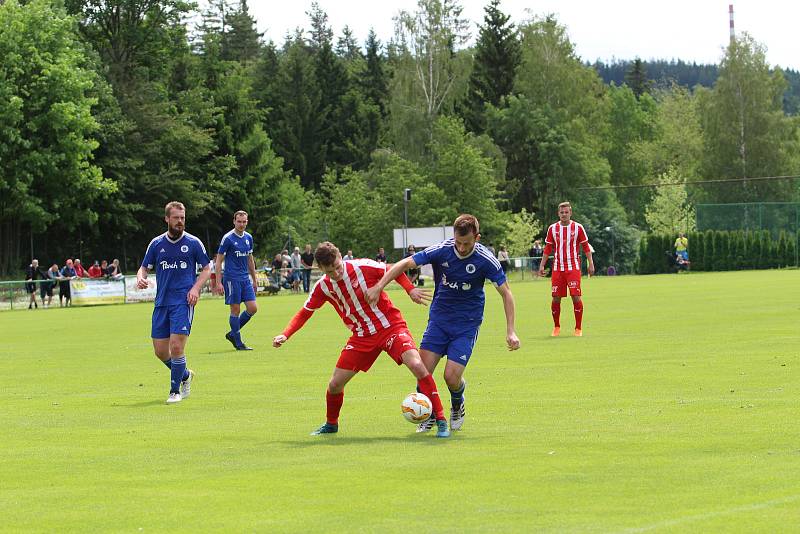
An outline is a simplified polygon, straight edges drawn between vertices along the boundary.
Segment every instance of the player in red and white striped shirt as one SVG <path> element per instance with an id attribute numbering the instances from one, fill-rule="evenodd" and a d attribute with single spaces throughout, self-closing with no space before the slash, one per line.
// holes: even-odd
<path id="1" fill-rule="evenodd" d="M 273 346 L 279 348 L 295 332 L 301 328 L 314 312 L 327 302 L 332 304 L 344 323 L 352 333 L 340 355 L 326 391 L 326 422 L 311 435 L 338 433 L 338 417 L 343 403 L 344 387 L 359 371 L 367 372 L 381 352 L 385 351 L 398 365 L 405 364 L 418 380 L 419 391 L 430 398 L 438 429 L 437 437 L 446 437 L 450 435 L 435 382 L 422 360 L 405 321 L 400 312 L 383 291 L 376 305 L 369 305 L 365 298 L 368 289 L 378 283 L 387 271 L 387 264 L 367 259 L 343 261 L 339 249 L 327 241 L 319 244 L 315 252 L 315 259 L 324 276 L 316 283 L 304 305 L 293 318 L 281 334 L 274 337 Z M 415 303 L 424 304 L 431 300 L 430 292 L 413 286 L 407 276 L 401 275 L 397 280 Z"/>
<path id="2" fill-rule="evenodd" d="M 560 332 L 560 320 L 561 298 L 567 296 L 567 288 L 572 299 L 576 324 L 574 332 L 575 336 L 582 336 L 582 317 L 584 308 L 581 296 L 581 273 L 580 260 L 578 248 L 582 248 L 588 262 L 588 272 L 590 276 L 595 272 L 591 248 L 588 242 L 588 238 L 582 225 L 571 220 L 572 210 L 569 202 L 562 202 L 558 207 L 559 221 L 550 225 L 547 232 L 543 254 L 539 269 L 539 275 L 543 276 L 547 260 L 552 252 L 553 260 L 551 280 L 552 292 L 551 312 L 553 317 L 554 325 L 552 336 L 558 336 Z"/>

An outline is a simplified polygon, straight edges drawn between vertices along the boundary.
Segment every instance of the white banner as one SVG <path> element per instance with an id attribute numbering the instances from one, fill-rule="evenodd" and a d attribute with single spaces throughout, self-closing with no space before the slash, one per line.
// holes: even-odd
<path id="1" fill-rule="evenodd" d="M 70 287 L 72 304 L 76 306 L 80 306 L 106 304 L 120 304 L 125 302 L 125 288 L 122 281 L 99 279 L 78 278 L 70 281 Z"/>
<path id="2" fill-rule="evenodd" d="M 154 302 L 156 295 L 156 290 L 157 284 L 155 275 L 147 278 L 149 284 L 147 289 L 139 289 L 137 286 L 137 280 L 136 276 L 126 276 L 125 280 L 126 302 Z"/>

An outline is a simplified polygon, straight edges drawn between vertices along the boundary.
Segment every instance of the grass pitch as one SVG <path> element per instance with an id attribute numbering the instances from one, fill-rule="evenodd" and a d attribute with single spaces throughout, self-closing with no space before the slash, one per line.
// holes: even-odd
<path id="1" fill-rule="evenodd" d="M 228 309 L 219 298 L 200 303 L 186 357 L 198 376 L 189 400 L 167 407 L 168 370 L 153 357 L 149 336 L 151 304 L 0 313 L 0 518 L 0 531 L 167 531 L 502 532 L 789 531 L 800 525 L 800 470 L 798 293 L 800 270 L 590 279 L 584 281 L 586 308 L 583 338 L 571 338 L 572 310 L 565 300 L 562 338 L 550 339 L 549 283 L 542 281 L 514 285 L 521 351 L 505 351 L 501 298 L 488 286 L 486 319 L 467 374 L 467 419 L 463 430 L 447 441 L 419 434 L 400 416 L 399 403 L 415 386 L 411 374 L 384 357 L 347 387 L 338 436 L 311 437 L 307 434 L 324 421 L 324 387 L 348 333 L 328 306 L 279 351 L 269 344 L 304 300 L 300 297 L 259 298 L 260 311 L 243 333 L 255 352 L 236 353 L 224 339 Z M 391 292 L 419 341 L 428 311 L 411 303 L 402 292 Z M 445 391 L 440 368 L 434 377 Z"/>

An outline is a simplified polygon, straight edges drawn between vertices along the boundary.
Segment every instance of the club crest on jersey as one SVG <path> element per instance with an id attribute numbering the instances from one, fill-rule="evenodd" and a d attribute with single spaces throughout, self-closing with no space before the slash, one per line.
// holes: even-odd
<path id="1" fill-rule="evenodd" d="M 475 265 L 470 263 L 471 264 L 467 264 L 465 268 L 467 273 L 472 274 L 474 274 L 476 270 L 476 269 Z"/>
<path id="2" fill-rule="evenodd" d="M 186 245 L 182 245 L 180 249 L 181 251 L 181 252 L 185 253 L 188 252 L 188 246 Z"/>
<path id="3" fill-rule="evenodd" d="M 187 262 L 183 261 L 181 261 L 180 264 L 180 268 L 182 269 L 186 269 L 188 266 Z"/>

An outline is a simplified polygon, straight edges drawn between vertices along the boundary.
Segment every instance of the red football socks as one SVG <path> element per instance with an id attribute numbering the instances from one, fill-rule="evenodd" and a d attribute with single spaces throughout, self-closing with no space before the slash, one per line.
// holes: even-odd
<path id="1" fill-rule="evenodd" d="M 580 330 L 582 327 L 582 319 L 584 307 L 582 301 L 581 302 L 573 304 L 574 308 L 575 321 L 576 325 L 575 328 Z"/>
<path id="2" fill-rule="evenodd" d="M 551 310 L 555 328 L 556 327 L 560 327 L 560 316 L 561 306 L 560 302 L 551 302 Z"/>
<path id="3" fill-rule="evenodd" d="M 326 405 L 327 403 L 326 419 L 329 424 L 338 424 L 338 418 L 343 402 L 344 392 L 337 394 L 332 394 L 328 391 L 326 391 Z"/>
<path id="4" fill-rule="evenodd" d="M 445 420 L 444 416 L 443 407 L 439 395 L 435 381 L 432 375 L 429 374 L 422 379 L 418 379 L 418 384 L 420 392 L 427 396 L 432 402 L 433 413 L 437 421 L 438 420 Z"/>

